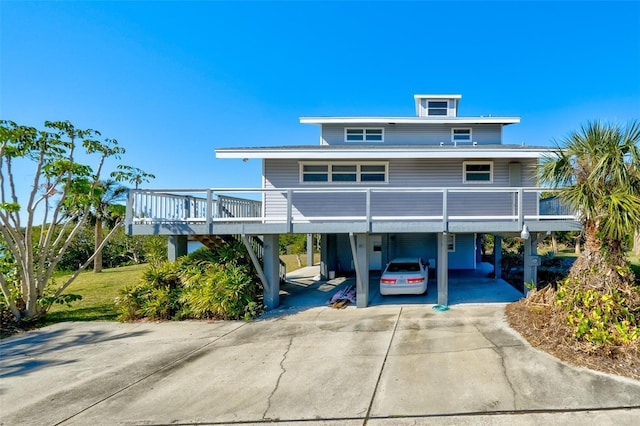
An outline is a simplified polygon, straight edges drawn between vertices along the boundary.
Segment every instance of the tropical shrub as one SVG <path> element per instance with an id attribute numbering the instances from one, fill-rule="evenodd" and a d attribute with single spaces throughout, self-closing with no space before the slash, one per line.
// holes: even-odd
<path id="1" fill-rule="evenodd" d="M 638 288 L 631 289 L 627 286 L 608 284 L 612 281 L 611 274 L 601 279 L 598 286 L 584 284 L 580 278 L 570 276 L 558 285 L 556 304 L 564 308 L 567 314 L 567 321 L 572 328 L 576 338 L 585 340 L 595 345 L 624 345 L 629 344 L 640 338 L 640 300 Z M 629 266 L 619 268 L 616 272 L 622 277 L 633 275 Z M 598 273 L 597 266 L 594 266 L 594 276 Z"/>
<path id="2" fill-rule="evenodd" d="M 210 264 L 203 267 L 203 269 L 194 275 L 189 274 L 190 271 L 184 274 L 184 288 L 180 302 L 186 307 L 182 314 L 194 318 L 250 319 L 259 313 L 260 309 L 257 300 L 259 293 L 259 286 L 256 285 L 248 266 L 231 264 L 227 265 L 215 264 Z"/>
<path id="3" fill-rule="evenodd" d="M 259 300 L 261 289 L 257 275 L 248 259 L 248 255 L 243 245 L 233 242 L 214 250 L 202 248 L 173 262 L 166 261 L 162 263 L 150 265 L 144 272 L 139 285 L 122 289 L 117 302 L 121 320 L 128 321 L 145 318 L 156 320 L 181 319 L 250 319 L 263 312 L 263 307 Z"/>

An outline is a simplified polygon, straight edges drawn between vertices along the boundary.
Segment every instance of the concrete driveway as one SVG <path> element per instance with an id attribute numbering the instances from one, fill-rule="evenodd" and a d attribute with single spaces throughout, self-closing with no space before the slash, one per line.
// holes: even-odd
<path id="1" fill-rule="evenodd" d="M 251 322 L 81 323 L 62 323 L 0 341 L 0 418 L 3 425 L 88 425 L 194 423 L 207 424 L 258 424 L 271 423 L 299 425 L 532 424 L 638 424 L 640 417 L 640 382 L 571 367 L 531 347 L 505 324 L 503 304 L 455 305 L 447 312 L 435 312 L 430 305 L 376 306 L 364 309 L 317 307 Z"/>

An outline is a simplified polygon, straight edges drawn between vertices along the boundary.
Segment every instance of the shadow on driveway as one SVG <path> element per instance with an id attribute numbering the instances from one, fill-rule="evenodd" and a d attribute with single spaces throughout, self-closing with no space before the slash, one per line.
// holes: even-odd
<path id="1" fill-rule="evenodd" d="M 61 360 L 47 358 L 47 354 L 51 354 L 71 348 L 77 349 L 87 345 L 94 345 L 115 340 L 143 335 L 148 331 L 135 331 L 127 333 L 113 333 L 111 324 L 101 328 L 98 322 L 95 329 L 78 331 L 74 326 L 73 322 L 59 324 L 56 328 L 47 327 L 4 339 L 0 341 L 0 358 L 5 360 L 0 366 L 0 378 L 3 378 L 31 373 L 49 366 L 56 366 L 73 363 L 71 359 Z"/>

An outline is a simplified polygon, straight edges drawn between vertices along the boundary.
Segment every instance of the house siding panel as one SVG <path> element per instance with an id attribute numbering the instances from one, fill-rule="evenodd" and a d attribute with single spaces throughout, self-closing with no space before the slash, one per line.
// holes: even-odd
<path id="1" fill-rule="evenodd" d="M 437 235 L 432 233 L 404 233 L 402 234 L 394 234 L 390 236 L 390 249 L 391 258 L 404 257 L 419 257 L 425 260 L 437 258 Z"/>
<path id="2" fill-rule="evenodd" d="M 337 247 L 336 254 L 337 252 L 337 267 L 338 271 L 353 271 L 355 270 L 353 262 L 353 258 L 352 253 L 349 236 L 348 234 L 338 234 L 336 239 Z"/>
<path id="3" fill-rule="evenodd" d="M 476 265 L 475 260 L 475 234 L 455 234 L 455 251 L 449 252 L 448 255 L 448 263 L 449 269 L 475 269 Z"/>
<path id="4" fill-rule="evenodd" d="M 387 239 L 389 259 L 404 257 L 419 257 L 425 260 L 433 259 L 437 259 L 437 234 L 433 233 L 398 233 L 390 234 Z M 456 234 L 456 242 L 455 251 L 448 254 L 449 269 L 475 269 L 475 234 Z M 351 271 L 354 269 L 349 238 L 347 234 L 338 234 L 336 239 L 337 247 L 336 251 L 339 264 L 339 270 L 344 271 Z M 430 267 L 435 269 L 435 265 L 430 265 Z"/>
<path id="5" fill-rule="evenodd" d="M 384 127 L 384 140 L 381 144 L 390 145 L 439 145 L 441 141 L 446 145 L 452 145 L 451 138 L 451 128 L 472 128 L 472 141 L 476 141 L 480 145 L 490 145 L 501 144 L 502 130 L 502 125 L 498 124 L 455 125 L 447 124 L 394 124 L 376 125 L 368 124 L 364 125 L 322 124 L 321 144 L 336 145 L 346 145 L 369 144 L 373 142 L 344 142 L 344 136 L 345 128 L 373 127 L 377 128 Z"/>
<path id="6" fill-rule="evenodd" d="M 430 160 L 420 159 L 391 159 L 389 163 L 389 184 L 371 185 L 371 216 L 427 216 L 440 215 L 442 211 L 442 193 L 417 193 L 385 192 L 385 188 L 413 187 L 418 188 L 435 188 L 453 187 L 474 190 L 474 184 L 463 184 L 463 159 Z M 294 192 L 292 212 L 295 220 L 302 220 L 306 217 L 317 217 L 362 216 L 366 214 L 365 193 L 300 193 Z M 462 193 L 450 192 L 448 196 L 448 211 L 449 215 L 498 216 L 512 215 L 517 213 L 517 199 L 513 194 L 507 193 L 466 192 Z M 318 186 L 336 188 L 341 188 L 338 184 L 313 185 L 300 183 L 298 162 L 289 160 L 265 160 L 265 188 L 297 188 L 312 189 Z M 509 159 L 486 160 L 493 161 L 493 183 L 489 185 L 479 185 L 475 188 L 497 187 L 504 188 L 509 186 Z M 265 195 L 265 213 L 267 217 L 285 217 L 287 205 L 286 194 L 270 193 Z M 533 161 L 522 162 L 523 184 L 527 186 L 535 183 Z M 525 214 L 537 214 L 537 202 L 535 194 L 527 194 L 525 201 Z M 367 188 L 358 184 L 349 184 L 350 188 Z"/>

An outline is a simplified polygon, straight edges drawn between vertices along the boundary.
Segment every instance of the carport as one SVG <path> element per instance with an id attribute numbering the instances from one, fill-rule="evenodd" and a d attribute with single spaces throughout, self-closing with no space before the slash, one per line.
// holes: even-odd
<path id="1" fill-rule="evenodd" d="M 322 279 L 320 275 L 320 266 L 316 265 L 302 268 L 287 274 L 287 281 L 280 286 L 280 305 L 275 311 L 290 310 L 297 311 L 319 306 L 325 306 L 332 295 L 344 287 L 357 284 L 354 276 L 339 276 L 332 279 Z M 493 265 L 481 262 L 475 270 L 452 270 L 448 272 L 448 288 L 449 304 L 482 303 L 508 303 L 521 299 L 523 294 L 501 278 L 493 278 L 489 276 L 493 269 Z M 437 282 L 435 278 L 430 278 L 427 294 L 421 295 L 381 296 L 379 292 L 379 272 L 371 271 L 369 275 L 369 306 L 408 304 L 438 304 Z"/>

